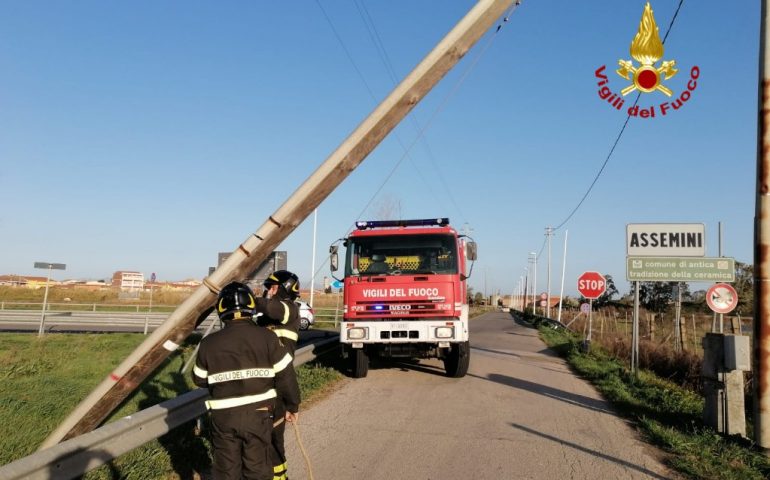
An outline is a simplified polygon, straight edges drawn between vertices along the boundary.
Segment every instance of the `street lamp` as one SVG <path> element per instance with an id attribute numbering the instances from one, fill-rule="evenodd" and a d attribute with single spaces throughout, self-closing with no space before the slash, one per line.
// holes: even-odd
<path id="1" fill-rule="evenodd" d="M 315 268 L 316 246 L 317 217 L 317 209 L 318 208 L 314 209 L 313 224 L 313 238 L 312 242 L 311 265 L 310 291 L 309 298 L 309 303 L 311 307 L 314 305 L 314 282 Z"/>
<path id="2" fill-rule="evenodd" d="M 52 269 L 61 270 L 65 270 L 67 265 L 59 263 L 38 262 L 34 262 L 34 268 L 44 269 L 48 270 L 42 309 L 38 335 L 41 336 L 44 334 L 44 328 L 47 299 L 51 274 Z"/>

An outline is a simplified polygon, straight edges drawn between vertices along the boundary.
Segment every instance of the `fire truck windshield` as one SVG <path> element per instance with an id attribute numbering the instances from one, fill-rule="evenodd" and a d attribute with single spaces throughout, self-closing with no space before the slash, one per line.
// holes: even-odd
<path id="1" fill-rule="evenodd" d="M 349 238 L 346 257 L 345 275 L 420 274 L 458 274 L 457 243 L 455 236 L 444 234 L 416 234 L 408 235 L 370 236 Z"/>

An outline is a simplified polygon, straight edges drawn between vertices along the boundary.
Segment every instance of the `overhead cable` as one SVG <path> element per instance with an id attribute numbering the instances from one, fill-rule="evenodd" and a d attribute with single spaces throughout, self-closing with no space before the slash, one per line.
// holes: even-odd
<path id="1" fill-rule="evenodd" d="M 557 230 L 566 224 L 577 211 L 586 199 L 589 194 L 603 172 L 614 152 L 627 126 L 632 115 L 629 112 L 605 160 L 590 185 L 581 199 L 566 218 L 557 226 L 553 230 Z M 671 30 L 681 8 L 684 0 L 680 0 L 678 5 L 665 33 L 662 43 L 664 44 Z M 639 91 L 632 107 L 637 105 L 641 95 Z"/>

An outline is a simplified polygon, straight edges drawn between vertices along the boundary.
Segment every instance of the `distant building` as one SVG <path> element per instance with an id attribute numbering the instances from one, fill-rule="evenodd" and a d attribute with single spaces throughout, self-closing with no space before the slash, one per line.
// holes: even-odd
<path id="1" fill-rule="evenodd" d="M 59 284 L 63 287 L 80 290 L 90 290 L 94 291 L 108 288 L 110 286 L 103 280 L 93 281 L 72 279 L 63 281 Z"/>
<path id="2" fill-rule="evenodd" d="M 10 275 L 0 275 L 0 285 L 9 286 L 18 286 L 36 289 L 38 288 L 45 287 L 47 277 L 33 276 L 23 276 L 12 274 Z M 51 278 L 48 285 L 55 285 L 59 283 Z"/>
<path id="3" fill-rule="evenodd" d="M 143 274 L 139 272 L 123 271 L 118 271 L 113 274 L 112 281 L 112 287 L 116 287 L 126 291 L 141 291 L 144 287 L 144 279 Z"/>
<path id="4" fill-rule="evenodd" d="M 267 259 L 258 266 L 244 281 L 257 293 L 262 291 L 262 284 L 269 274 L 277 270 L 287 270 L 287 251 L 274 251 L 269 255 Z M 230 256 L 231 252 L 220 252 L 218 255 L 218 266 L 222 265 L 226 259 Z M 214 273 L 211 268 L 209 274 Z"/>

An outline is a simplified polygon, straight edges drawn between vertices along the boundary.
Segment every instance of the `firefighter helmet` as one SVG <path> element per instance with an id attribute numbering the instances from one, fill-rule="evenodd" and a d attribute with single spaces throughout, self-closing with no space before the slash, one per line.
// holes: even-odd
<path id="1" fill-rule="evenodd" d="M 238 282 L 232 282 L 223 288 L 219 294 L 216 307 L 219 318 L 224 321 L 247 317 L 253 317 L 256 313 L 256 304 L 254 296 L 250 288 L 245 284 Z"/>
<path id="2" fill-rule="evenodd" d="M 277 270 L 267 277 L 263 283 L 264 287 L 268 289 L 274 285 L 279 285 L 279 290 L 283 295 L 291 300 L 296 299 L 299 295 L 299 290 L 300 286 L 298 276 L 291 272 L 286 270 Z"/>

